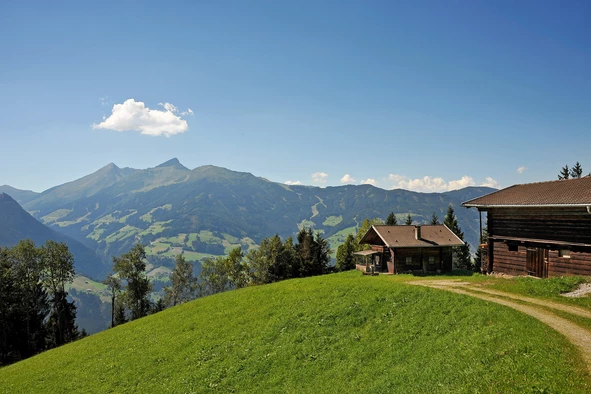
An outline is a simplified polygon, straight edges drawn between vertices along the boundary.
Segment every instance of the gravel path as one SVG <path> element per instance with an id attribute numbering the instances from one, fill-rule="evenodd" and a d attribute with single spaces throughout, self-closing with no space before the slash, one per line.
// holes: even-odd
<path id="1" fill-rule="evenodd" d="M 586 363 L 588 371 L 591 373 L 591 332 L 564 318 L 558 316 L 544 309 L 536 307 L 536 305 L 547 307 L 587 318 L 591 318 L 591 313 L 581 308 L 571 307 L 552 302 L 511 294 L 503 292 L 480 288 L 475 285 L 468 282 L 462 282 L 451 280 L 429 280 L 425 281 L 408 282 L 410 284 L 417 285 L 444 290 L 477 298 L 506 306 L 527 314 L 537 319 L 546 324 L 563 335 L 579 349 Z M 497 297 L 499 296 L 518 300 L 529 304 L 523 304 Z M 481 293 L 488 293 L 489 295 Z"/>

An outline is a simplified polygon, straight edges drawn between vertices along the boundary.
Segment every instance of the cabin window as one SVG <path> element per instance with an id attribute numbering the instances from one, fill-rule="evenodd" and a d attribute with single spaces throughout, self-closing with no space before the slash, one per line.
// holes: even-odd
<path id="1" fill-rule="evenodd" d="M 570 252 L 572 252 L 568 249 L 560 249 L 559 252 L 559 257 L 568 258 L 570 258 Z"/>
<path id="2" fill-rule="evenodd" d="M 412 264 L 412 256 L 407 256 L 405 262 L 406 260 L 406 263 L 407 265 Z"/>
<path id="3" fill-rule="evenodd" d="M 508 250 L 512 252 L 517 252 L 519 249 L 517 244 L 508 244 Z"/>
<path id="4" fill-rule="evenodd" d="M 435 257 L 433 256 L 429 256 L 429 264 L 434 264 L 435 262 Z"/>

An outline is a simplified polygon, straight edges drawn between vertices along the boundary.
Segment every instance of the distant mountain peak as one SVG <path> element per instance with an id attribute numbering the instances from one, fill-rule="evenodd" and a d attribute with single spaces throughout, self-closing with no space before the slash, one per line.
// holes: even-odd
<path id="1" fill-rule="evenodd" d="M 119 167 L 114 163 L 112 162 L 110 163 L 103 168 L 105 169 L 119 169 Z"/>
<path id="2" fill-rule="evenodd" d="M 173 158 L 157 166 L 156 168 L 160 168 L 173 167 L 179 169 L 188 170 L 188 168 L 182 165 L 178 159 L 177 158 Z"/>

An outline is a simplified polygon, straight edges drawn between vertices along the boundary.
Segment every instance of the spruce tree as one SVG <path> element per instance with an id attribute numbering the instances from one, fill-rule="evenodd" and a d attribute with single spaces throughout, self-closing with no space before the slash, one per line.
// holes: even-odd
<path id="1" fill-rule="evenodd" d="M 395 214 L 392 212 L 390 212 L 386 220 L 386 225 L 395 225 L 397 224 L 397 220 Z"/>
<path id="2" fill-rule="evenodd" d="M 583 170 L 579 162 L 577 161 L 575 165 L 570 170 L 570 178 L 581 178 L 582 174 L 583 174 Z"/>
<path id="3" fill-rule="evenodd" d="M 354 257 L 353 253 L 357 251 L 357 246 L 353 234 L 349 234 L 346 239 L 344 243 L 338 247 L 336 257 L 336 262 L 335 267 L 338 271 L 342 271 L 351 270 L 355 268 L 355 264 Z"/>
<path id="4" fill-rule="evenodd" d="M 405 223 L 405 225 L 412 225 L 412 217 L 410 213 L 408 213 Z"/>
<path id="5" fill-rule="evenodd" d="M 570 171 L 568 165 L 565 165 L 561 170 L 558 176 L 558 179 L 561 180 L 569 179 L 570 173 Z"/>
<path id="6" fill-rule="evenodd" d="M 439 219 L 434 211 L 433 213 L 429 224 L 432 225 L 438 225 L 440 224 Z"/>
<path id="7" fill-rule="evenodd" d="M 471 266 L 471 258 L 470 254 L 469 245 L 464 239 L 464 234 L 460 227 L 452 204 L 451 203 L 448 207 L 447 213 L 445 217 L 444 224 L 459 238 L 464 242 L 464 246 L 454 247 L 453 250 L 453 263 L 456 268 L 461 269 L 469 269 Z"/>

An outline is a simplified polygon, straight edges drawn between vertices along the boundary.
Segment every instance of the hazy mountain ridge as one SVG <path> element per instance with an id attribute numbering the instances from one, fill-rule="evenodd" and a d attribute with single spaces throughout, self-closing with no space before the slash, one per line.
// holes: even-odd
<path id="1" fill-rule="evenodd" d="M 34 241 L 38 245 L 42 245 L 48 240 L 53 240 L 59 242 L 63 242 L 67 244 L 75 259 L 75 267 L 77 272 L 98 278 L 102 277 L 108 272 L 110 267 L 104 265 L 98 257 L 94 253 L 79 242 L 65 235 L 46 226 L 33 217 L 22 208 L 12 197 L 5 193 L 0 193 L 0 246 L 10 247 L 15 245 L 20 241 L 28 238 Z"/>
<path id="2" fill-rule="evenodd" d="M 147 244 L 149 254 L 167 258 L 183 252 L 189 260 L 200 260 L 208 256 L 223 254 L 236 245 L 249 249 L 263 238 L 276 234 L 286 237 L 295 233 L 300 225 L 322 231 L 334 248 L 366 218 L 385 217 L 392 211 L 396 212 L 400 223 L 410 211 L 416 223 L 427 223 L 434 211 L 442 221 L 449 203 L 454 204 L 459 221 L 468 241 L 474 246 L 478 237 L 478 213 L 459 207 L 462 201 L 488 193 L 495 189 L 480 187 L 472 187 L 444 193 L 419 193 L 400 189 L 386 190 L 369 185 L 351 185 L 321 188 L 310 186 L 290 186 L 269 181 L 251 174 L 208 165 L 189 170 L 175 158 L 155 167 L 141 170 L 121 169 L 111 164 L 90 175 L 66 184 L 52 188 L 26 203 L 25 207 L 44 223 L 94 249 L 108 264 L 112 256 L 125 252 L 136 242 Z"/>
<path id="3" fill-rule="evenodd" d="M 23 190 L 17 189 L 8 185 L 0 186 L 0 194 L 4 193 L 9 195 L 21 204 L 21 205 L 38 197 L 40 193 L 35 192 L 30 190 Z"/>

